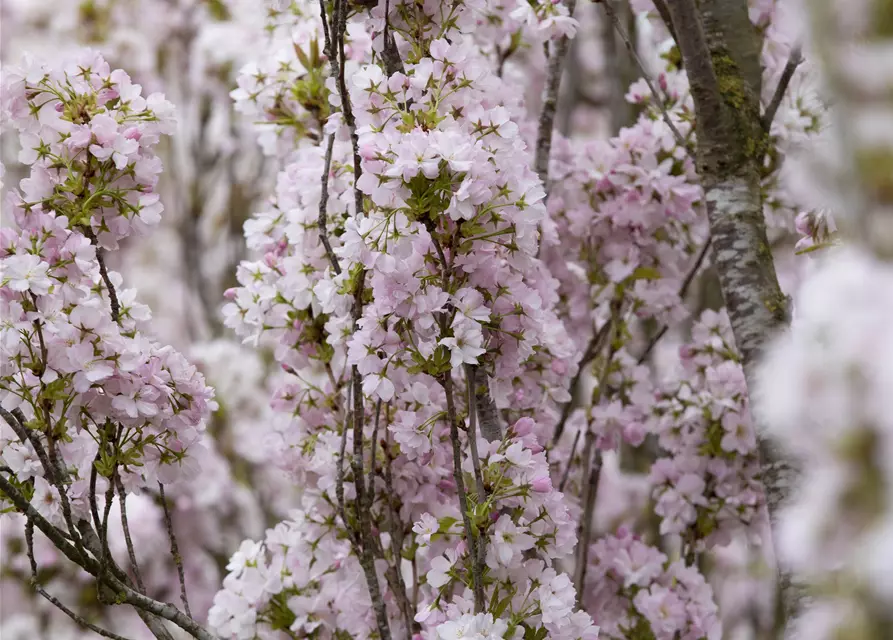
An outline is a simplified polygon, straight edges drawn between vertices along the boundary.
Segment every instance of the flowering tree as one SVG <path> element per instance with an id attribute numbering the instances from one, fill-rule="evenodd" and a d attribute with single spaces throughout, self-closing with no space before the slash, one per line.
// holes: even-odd
<path id="1" fill-rule="evenodd" d="M 199 342 L 187 350 L 218 385 L 217 399 L 193 364 L 151 334 L 149 312 L 105 261 L 120 244 L 161 221 L 159 138 L 174 132 L 173 106 L 91 52 L 62 65 L 4 69 L 3 121 L 17 130 L 29 176 L 6 198 L 13 224 L 2 231 L 3 356 L 0 488 L 25 551 L 18 570 L 37 593 L 87 630 L 114 638 L 148 632 L 155 637 L 292 638 L 718 638 L 734 632 L 748 612 L 722 596 L 724 551 L 771 540 L 787 558 L 787 522 L 779 517 L 798 473 L 826 454 L 762 426 L 812 422 L 769 397 L 751 408 L 761 357 L 791 316 L 772 255 L 816 250 L 835 241 L 832 218 L 796 191 L 797 150 L 815 148 L 826 118 L 791 3 L 718 0 L 631 1 L 635 31 L 615 2 L 387 1 L 277 1 L 269 5 L 262 44 L 235 78 L 234 105 L 258 131 L 267 166 L 278 170 L 273 197 L 244 224 L 250 259 L 240 262 L 222 310 L 223 324 L 245 343 Z M 627 47 L 639 75 L 625 95 L 638 117 L 606 139 L 593 136 L 602 110 L 561 89 L 563 73 L 583 73 L 578 43 L 596 21 Z M 175 216 L 202 217 L 203 172 L 208 119 L 187 117 L 179 132 L 192 142 L 173 154 Z M 806 556 L 777 564 L 777 606 L 766 602 L 749 629 L 769 635 L 799 614 Z M 198 227 L 183 224 L 185 266 L 205 319 L 185 335 L 200 342 L 215 332 L 215 306 L 199 260 L 188 252 Z M 226 575 L 211 604 L 189 608 L 201 571 L 192 553 L 222 552 Z M 196 535 L 178 536 L 168 496 L 196 501 L 201 485 L 214 487 Z M 45 564 L 96 590 L 89 615 L 48 590 Z M 204 540 L 233 513 L 270 529 L 238 544 Z M 880 630 L 884 622 L 846 590 L 799 621 L 853 610 Z M 157 83 L 191 108 L 205 97 L 164 64 Z M 220 20 L 241 3 L 182 3 L 204 19 Z M 248 408 L 251 430 L 235 444 L 226 413 Z M 796 326 L 778 353 L 808 348 Z M 268 377 L 252 347 L 279 367 Z M 145 529 L 134 527 L 127 508 L 144 516 Z M 270 412 L 257 404 L 271 387 Z M 883 177 L 865 187 L 883 193 Z"/>

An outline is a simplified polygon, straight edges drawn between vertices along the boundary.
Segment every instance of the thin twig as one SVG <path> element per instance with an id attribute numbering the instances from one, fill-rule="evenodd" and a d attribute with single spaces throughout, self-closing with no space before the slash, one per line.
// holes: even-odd
<path id="1" fill-rule="evenodd" d="M 588 481 L 584 488 L 584 495 L 582 499 L 584 506 L 584 510 L 579 527 L 578 557 L 575 569 L 575 583 L 577 602 L 580 607 L 583 595 L 588 562 L 589 546 L 591 538 L 595 503 L 597 498 L 602 466 L 602 455 L 600 450 L 596 448 L 588 475 Z M 587 449 L 591 446 L 594 440 L 591 433 L 587 433 Z M 589 466 L 589 461 L 587 457 L 587 466 Z"/>
<path id="2" fill-rule="evenodd" d="M 73 620 L 76 624 L 101 636 L 115 640 L 127 640 L 127 638 L 106 630 L 91 623 L 70 609 L 55 597 L 48 593 L 39 582 L 38 577 L 38 568 L 35 557 L 33 547 L 34 522 L 28 519 L 25 528 L 25 536 L 27 552 L 30 564 L 32 577 L 30 583 L 36 592 Z"/>
<path id="3" fill-rule="evenodd" d="M 140 610 L 168 620 L 199 640 L 218 640 L 194 620 L 181 612 L 172 605 L 159 602 L 132 589 L 128 583 L 127 577 L 112 560 L 110 564 L 111 575 L 107 576 L 110 587 L 124 597 L 124 602 Z M 15 507 L 45 535 L 63 555 L 93 576 L 99 576 L 99 563 L 92 557 L 80 554 L 61 530 L 49 523 L 7 479 L 0 475 L 0 489 Z M 84 543 L 88 545 L 92 544 L 91 550 L 97 557 L 100 553 L 100 543 L 94 532 L 92 540 L 86 533 L 93 531 L 86 528 L 81 530 Z M 169 638 L 170 634 L 141 615 L 153 631 L 157 637 Z M 85 520 L 80 520 L 82 525 L 89 526 Z"/>
<path id="4" fill-rule="evenodd" d="M 467 404 L 469 420 L 468 432 L 468 436 L 472 457 L 472 461 L 478 499 L 478 503 L 481 504 L 486 500 L 486 493 L 483 482 L 481 470 L 480 459 L 476 441 L 477 435 L 475 400 L 474 377 L 475 373 L 471 365 L 465 365 L 467 396 Z"/>
<path id="5" fill-rule="evenodd" d="M 477 613 L 483 612 L 486 604 L 483 583 L 483 568 L 480 564 L 480 557 L 477 551 L 477 545 L 481 542 L 475 532 L 469 516 L 469 510 L 462 469 L 462 457 L 458 426 L 458 420 L 453 395 L 452 375 L 448 372 L 441 377 L 441 384 L 445 390 L 447 405 L 447 416 L 450 426 L 450 433 L 453 456 L 453 474 L 459 501 L 472 569 L 472 578 L 475 609 Z"/>
<path id="6" fill-rule="evenodd" d="M 128 554 L 136 585 L 141 593 L 146 592 L 137 560 L 130 532 L 126 506 L 126 495 L 123 484 L 118 474 L 116 472 L 114 479 L 120 503 L 121 517 L 121 521 L 126 543 Z"/>
<path id="7" fill-rule="evenodd" d="M 761 120 L 762 129 L 767 133 L 770 131 L 772 123 L 797 68 L 803 62 L 802 52 L 800 44 L 796 44 L 791 50 L 787 61 L 772 98 L 769 103 Z"/>
<path id="8" fill-rule="evenodd" d="M 102 546 L 100 558 L 100 571 L 97 577 L 100 583 L 104 582 L 111 556 L 108 543 L 108 522 L 113 501 L 114 493 L 114 488 L 110 481 L 105 496 L 105 501 L 103 513 L 103 517 L 100 530 L 100 539 Z"/>
<path id="9" fill-rule="evenodd" d="M 668 7 L 667 6 L 665 0 L 652 0 L 656 10 L 669 32 L 674 42 L 678 46 L 678 40 Z"/>
<path id="10" fill-rule="evenodd" d="M 347 12 L 347 0 L 336 0 L 335 7 L 339 12 L 339 18 L 336 22 L 337 26 L 333 35 L 338 48 L 339 59 L 337 81 L 341 103 L 342 114 L 350 132 L 353 159 L 354 177 L 354 185 L 355 215 L 359 216 L 364 212 L 362 191 L 356 186 L 362 175 L 362 170 L 358 144 L 358 136 L 356 130 L 356 124 L 349 92 L 347 88 L 345 77 L 346 60 L 344 48 L 344 34 L 346 30 Z"/>
<path id="11" fill-rule="evenodd" d="M 581 428 L 575 435 L 566 467 L 558 487 L 559 492 L 563 492 L 568 480 L 573 461 L 582 431 Z"/>
<path id="12" fill-rule="evenodd" d="M 699 252 L 695 262 L 687 274 L 679 290 L 678 294 L 679 298 L 683 301 L 694 279 L 701 267 L 710 247 L 710 238 L 708 238 Z M 643 352 L 638 359 L 637 363 L 641 365 L 646 361 L 657 344 L 669 329 L 669 325 L 664 324 L 658 332 L 650 339 Z"/>
<path id="13" fill-rule="evenodd" d="M 119 323 L 120 306 L 116 292 L 109 275 L 104 261 L 103 250 L 99 245 L 97 237 L 91 228 L 84 226 L 84 233 L 94 246 L 98 263 L 100 268 L 100 274 L 107 289 L 110 301 L 111 313 L 112 318 L 115 323 Z"/>
<path id="14" fill-rule="evenodd" d="M 161 503 L 163 510 L 165 524 L 170 542 L 171 553 L 176 566 L 179 582 L 181 599 L 187 616 L 192 617 L 188 601 L 187 594 L 184 569 L 175 534 L 173 529 L 172 516 L 166 498 L 163 484 L 158 481 L 159 494 Z"/>
<path id="15" fill-rule="evenodd" d="M 375 475 L 378 440 L 378 435 L 382 402 L 380 398 L 376 402 L 375 414 L 371 444 L 370 466 L 367 479 L 367 493 L 366 508 L 369 509 L 374 501 L 375 495 Z"/>
<path id="16" fill-rule="evenodd" d="M 667 98 L 657 89 L 637 52 L 634 44 L 624 30 L 613 6 L 609 0 L 597 0 L 604 8 L 615 29 L 623 41 L 627 50 L 639 69 L 649 89 L 654 97 L 663 119 L 672 132 L 677 143 L 682 149 L 687 149 L 686 141 L 672 120 L 666 108 Z"/>
<path id="17" fill-rule="evenodd" d="M 398 509 L 394 503 L 398 498 L 398 493 L 394 490 L 391 464 L 390 441 L 390 434 L 387 425 L 384 430 L 384 440 L 382 444 L 384 459 L 385 502 L 389 510 L 388 527 L 391 538 L 392 552 L 394 559 L 393 566 L 389 567 L 389 584 L 392 584 L 392 591 L 396 597 L 398 607 L 403 615 L 407 638 L 412 634 L 419 632 L 421 628 L 420 624 L 414 620 L 415 605 L 410 602 L 402 572 L 402 553 L 404 542 L 403 524 L 399 517 Z M 385 406 L 385 417 L 388 418 L 390 402 Z"/>
<path id="18" fill-rule="evenodd" d="M 327 222 L 327 205 L 329 197 L 328 184 L 333 152 L 335 137 L 335 133 L 328 135 L 324 163 L 324 168 L 321 179 L 321 190 L 318 219 L 318 229 L 320 240 L 324 247 L 328 258 L 335 274 L 340 274 L 341 270 L 339 262 L 328 237 Z"/>
<path id="19" fill-rule="evenodd" d="M 547 55 L 547 75 L 542 97 L 542 102 L 538 125 L 538 130 L 536 143 L 534 168 L 543 184 L 547 197 L 550 190 L 549 177 L 549 164 L 558 98 L 564 63 L 570 44 L 570 38 L 566 35 L 562 35 L 556 42 L 551 53 Z M 569 16 L 573 16 L 577 0 L 568 0 L 566 4 Z"/>
<path id="20" fill-rule="evenodd" d="M 587 365 L 595 358 L 604 346 L 609 334 L 614 321 L 613 314 L 602 326 L 591 339 L 578 364 L 578 368 L 570 383 L 569 389 L 572 396 L 575 392 L 577 386 Z M 574 405 L 573 397 L 561 407 L 563 408 L 553 436 L 553 444 L 557 443 L 562 435 Z"/>

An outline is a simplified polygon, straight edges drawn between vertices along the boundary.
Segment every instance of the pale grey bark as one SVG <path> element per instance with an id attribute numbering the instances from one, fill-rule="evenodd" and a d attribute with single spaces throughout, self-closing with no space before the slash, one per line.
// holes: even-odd
<path id="1" fill-rule="evenodd" d="M 548 53 L 546 82 L 543 91 L 541 109 L 538 125 L 538 132 L 535 150 L 534 166 L 536 172 L 542 181 L 547 195 L 549 191 L 549 163 L 559 92 L 564 66 L 564 62 L 570 46 L 570 38 L 564 36 L 559 38 Z M 566 4 L 569 14 L 573 16 L 576 5 L 576 0 L 568 0 Z"/>
<path id="2" fill-rule="evenodd" d="M 469 367 L 473 373 L 474 397 L 475 410 L 482 435 L 489 442 L 502 440 L 502 427 L 496 406 L 490 395 L 488 377 L 486 373 L 477 366 Z"/>
<path id="3" fill-rule="evenodd" d="M 667 7 L 689 80 L 696 111 L 697 165 L 704 190 L 712 239 L 713 260 L 749 387 L 753 387 L 755 368 L 771 340 L 789 323 L 789 302 L 780 289 L 763 219 L 760 170 L 767 143 L 760 116 L 761 69 L 759 59 L 761 39 L 749 19 L 746 0 L 668 0 Z M 795 463 L 765 434 L 758 412 L 754 412 L 761 457 L 762 476 L 774 532 L 780 506 L 784 503 L 798 474 Z M 780 566 L 781 614 L 789 619 L 798 609 L 802 594 Z"/>

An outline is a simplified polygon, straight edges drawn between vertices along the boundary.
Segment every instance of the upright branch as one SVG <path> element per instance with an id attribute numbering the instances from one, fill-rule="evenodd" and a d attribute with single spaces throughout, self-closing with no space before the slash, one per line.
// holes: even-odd
<path id="1" fill-rule="evenodd" d="M 478 545 L 483 543 L 478 536 L 469 514 L 469 507 L 462 469 L 462 460 L 461 443 L 459 437 L 458 417 L 455 404 L 452 379 L 450 373 L 444 373 L 441 382 L 446 395 L 447 409 L 447 418 L 449 423 L 453 457 L 453 475 L 456 486 L 465 535 L 465 539 L 468 546 L 472 567 L 472 585 L 476 613 L 483 612 L 486 605 L 483 581 L 483 569 L 478 550 Z"/>
<path id="2" fill-rule="evenodd" d="M 628 36 L 610 0 L 598 0 L 604 8 L 605 12 L 613 27 L 621 38 L 629 54 L 636 64 L 652 95 L 664 121 L 672 133 L 678 145 L 683 149 L 687 149 L 687 143 L 671 118 L 666 108 L 667 100 L 663 93 L 658 90 L 650 76 L 637 52 L 635 45 Z"/>
<path id="3" fill-rule="evenodd" d="M 759 59 L 761 39 L 749 19 L 746 3 L 729 0 L 677 0 L 667 3 L 695 102 L 697 142 L 697 165 L 705 193 L 713 250 L 713 258 L 735 339 L 749 385 L 753 387 L 755 366 L 771 339 L 788 325 L 788 301 L 779 286 L 762 211 L 760 172 L 767 140 L 760 116 L 761 69 Z M 756 415 L 761 457 L 762 475 L 771 517 L 775 519 L 797 472 L 793 464 L 765 434 Z M 785 609 L 790 616 L 795 611 L 797 596 L 789 587 Z"/>
<path id="4" fill-rule="evenodd" d="M 166 498 L 163 484 L 158 482 L 159 496 L 164 516 L 165 525 L 170 543 L 171 554 L 176 567 L 180 590 L 180 597 L 187 615 L 192 616 L 188 602 L 182 558 L 180 554 L 176 537 L 173 527 L 173 523 L 169 506 Z"/>
<path id="5" fill-rule="evenodd" d="M 766 133 L 769 133 L 773 121 L 796 70 L 803 60 L 801 46 L 798 44 L 792 48 L 773 95 L 761 119 L 761 126 Z"/>
<path id="6" fill-rule="evenodd" d="M 534 169 L 542 181 L 547 194 L 549 190 L 549 164 L 554 126 L 560 86 L 564 67 L 564 62 L 570 47 L 571 37 L 562 34 L 551 46 L 547 45 L 546 49 L 548 53 L 546 80 L 542 95 L 542 100 L 535 151 Z M 569 16 L 573 16 L 576 5 L 576 0 L 568 0 L 566 4 Z"/>
<path id="7" fill-rule="evenodd" d="M 357 365 L 352 365 L 351 372 L 352 406 L 350 410 L 353 429 L 353 453 L 352 466 L 356 495 L 356 506 L 358 525 L 355 548 L 364 574 L 375 614 L 379 635 L 382 640 L 390 640 L 391 633 L 384 601 L 375 567 L 374 550 L 376 546 L 372 529 L 371 506 L 371 495 L 367 498 L 363 472 L 364 450 L 364 437 L 363 430 L 365 411 L 361 377 Z M 350 97 L 345 80 L 346 59 L 345 52 L 345 37 L 348 13 L 348 0 L 335 0 L 332 21 L 327 27 L 324 5 L 321 1 L 326 41 L 331 54 L 337 51 L 337 67 L 333 65 L 344 120 L 349 130 L 352 150 L 354 177 L 353 191 L 356 217 L 362 217 L 364 210 L 362 193 L 357 184 L 362 174 L 355 120 Z M 365 270 L 361 268 L 355 277 L 353 307 L 353 327 L 356 332 L 362 312 L 365 277 Z M 372 462 L 374 466 L 374 441 Z"/>

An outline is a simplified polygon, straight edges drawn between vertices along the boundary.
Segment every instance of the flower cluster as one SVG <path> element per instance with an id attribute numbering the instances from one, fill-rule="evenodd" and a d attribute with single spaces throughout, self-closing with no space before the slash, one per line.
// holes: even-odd
<path id="1" fill-rule="evenodd" d="M 0 376 L 0 402 L 9 417 L 2 426 L 3 458 L 20 483 L 29 483 L 36 508 L 58 523 L 61 486 L 45 466 L 33 464 L 45 446 L 73 479 L 66 492 L 76 507 L 86 511 L 96 488 L 97 471 L 103 484 L 117 475 L 128 490 L 155 481 L 170 482 L 195 472 L 186 450 L 199 442 L 209 412 L 214 408 L 213 393 L 193 366 L 173 348 L 159 344 L 145 333 L 150 310 L 136 301 L 135 290 L 121 289 L 121 276 L 106 269 L 102 250 L 116 247 L 119 240 L 158 221 L 161 207 L 154 187 L 162 165 L 152 148 L 171 127 L 171 106 L 160 94 L 142 98 L 140 87 L 93 52 L 87 52 L 60 72 L 31 62 L 25 71 L 5 70 L 3 118 L 18 128 L 23 145 L 20 159 L 31 166 L 31 173 L 7 199 L 13 225 L 0 231 L 3 372 Z M 16 423 L 35 434 L 32 440 L 16 429 Z"/>
<path id="2" fill-rule="evenodd" d="M 646 544 L 628 530 L 622 529 L 615 535 L 604 537 L 592 546 L 592 559 L 587 578 L 587 604 L 597 613 L 596 620 L 601 626 L 605 638 L 654 638 L 658 640 L 713 640 L 721 637 L 722 628 L 719 622 L 711 588 L 697 569 L 686 565 L 680 560 L 672 562 L 657 549 Z"/>
<path id="3" fill-rule="evenodd" d="M 703 542 L 708 546 L 729 544 L 731 533 L 743 524 L 756 532 L 761 521 L 764 498 L 759 479 L 759 462 L 755 431 L 750 417 L 744 373 L 737 357 L 727 318 L 724 313 L 705 311 L 692 328 L 692 342 L 679 348 L 682 364 L 681 381 L 663 389 L 655 405 L 652 427 L 660 446 L 668 455 L 657 460 L 651 468 L 651 479 L 654 485 L 655 512 L 662 517 L 661 532 L 679 534 L 697 546 Z"/>

